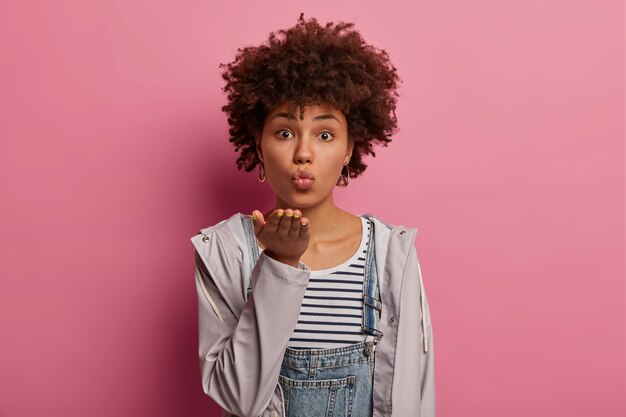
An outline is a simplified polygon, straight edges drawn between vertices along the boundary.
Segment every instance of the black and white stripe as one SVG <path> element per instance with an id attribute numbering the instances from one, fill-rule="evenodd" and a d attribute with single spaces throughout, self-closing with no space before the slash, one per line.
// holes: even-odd
<path id="1" fill-rule="evenodd" d="M 362 300 L 365 258 L 371 224 L 368 219 L 361 217 L 363 231 L 359 248 L 351 258 L 340 265 L 322 270 L 312 270 L 309 281 L 304 297 L 298 322 L 288 343 L 288 347 L 296 349 L 312 348 L 321 349 L 345 346 L 364 341 L 365 337 L 361 330 L 363 304 Z"/>

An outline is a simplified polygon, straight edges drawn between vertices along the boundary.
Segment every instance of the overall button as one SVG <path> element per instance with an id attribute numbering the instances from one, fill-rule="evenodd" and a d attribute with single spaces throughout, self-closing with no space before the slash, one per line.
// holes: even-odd
<path id="1" fill-rule="evenodd" d="M 202 239 L 203 242 L 207 242 L 209 241 L 209 237 L 208 236 L 204 236 Z"/>
<path id="2" fill-rule="evenodd" d="M 371 353 L 372 349 L 370 345 L 367 345 L 363 350 L 363 352 L 364 356 L 369 357 Z"/>
<path id="3" fill-rule="evenodd" d="M 277 417 L 278 415 L 277 411 L 276 410 L 272 410 L 270 414 L 270 417 Z"/>
<path id="4" fill-rule="evenodd" d="M 391 317 L 390 317 L 389 321 L 390 323 L 394 323 L 395 321 L 395 317 L 393 316 Z"/>

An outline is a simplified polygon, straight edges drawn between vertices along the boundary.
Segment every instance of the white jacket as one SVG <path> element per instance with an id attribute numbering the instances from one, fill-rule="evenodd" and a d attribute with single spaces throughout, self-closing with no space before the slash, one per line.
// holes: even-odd
<path id="1" fill-rule="evenodd" d="M 276 417 L 285 415 L 283 394 L 278 378 L 284 353 L 298 319 L 310 272 L 309 267 L 301 262 L 297 268 L 277 261 L 262 252 L 251 272 L 249 255 L 242 219 L 248 214 L 236 213 L 229 218 L 205 228 L 190 238 L 194 246 L 199 327 L 199 357 L 203 391 L 222 407 L 224 416 Z M 376 264 L 383 307 L 380 324 L 383 335 L 376 348 L 373 393 L 373 417 L 435 417 L 435 377 L 432 327 L 428 302 L 421 278 L 421 273 L 414 242 L 418 229 L 386 224 L 371 214 L 365 214 L 375 225 Z M 254 289 L 246 300 L 246 291 L 251 280 Z"/>

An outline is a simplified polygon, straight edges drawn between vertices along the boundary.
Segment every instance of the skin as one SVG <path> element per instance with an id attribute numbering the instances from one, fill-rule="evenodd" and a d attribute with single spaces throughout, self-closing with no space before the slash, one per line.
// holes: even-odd
<path id="1" fill-rule="evenodd" d="M 256 134 L 256 146 L 259 157 L 264 163 L 267 181 L 275 194 L 275 207 L 263 213 L 259 210 L 253 210 L 255 232 L 260 245 L 270 257 L 296 267 L 301 260 L 313 269 L 324 269 L 338 264 L 349 258 L 357 250 L 361 237 L 361 222 L 360 218 L 337 207 L 334 202 L 333 193 L 339 179 L 343 165 L 349 161 L 355 144 L 348 138 L 348 125 L 344 114 L 330 103 L 324 101 L 319 104 L 304 105 L 304 120 L 300 120 L 298 107 L 292 118 L 279 114 L 288 112 L 288 102 L 283 102 L 267 113 L 262 131 Z M 291 178 L 297 170 L 306 170 L 313 174 L 315 180 L 310 188 L 303 190 L 296 188 Z M 321 115 L 328 115 L 323 118 L 314 120 Z"/>

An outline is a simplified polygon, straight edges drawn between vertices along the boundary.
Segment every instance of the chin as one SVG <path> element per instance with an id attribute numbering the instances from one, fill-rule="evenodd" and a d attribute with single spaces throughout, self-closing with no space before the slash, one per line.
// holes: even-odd
<path id="1" fill-rule="evenodd" d="M 312 192 L 309 189 L 307 193 L 301 191 L 297 192 L 292 192 L 287 194 L 279 195 L 278 196 L 289 208 L 300 209 L 304 209 L 317 206 L 330 197 L 328 196 L 325 198 L 320 198 L 318 193 Z"/>
<path id="2" fill-rule="evenodd" d="M 287 208 L 300 209 L 305 209 L 317 205 L 318 202 L 307 198 L 281 198 L 285 203 Z"/>

